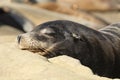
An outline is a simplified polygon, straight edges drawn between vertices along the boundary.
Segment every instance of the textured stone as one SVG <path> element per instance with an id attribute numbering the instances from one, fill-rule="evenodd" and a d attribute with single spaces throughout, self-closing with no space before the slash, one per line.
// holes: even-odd
<path id="1" fill-rule="evenodd" d="M 23 32 L 17 29 L 7 25 L 0 25 L 0 36 L 9 35 L 14 35 L 12 36 L 17 35 L 23 33 Z"/>
<path id="2" fill-rule="evenodd" d="M 99 21 L 99 18 L 97 21 L 97 18 L 95 18 L 87 14 L 80 12 L 82 13 L 72 11 L 70 10 L 72 13 L 73 14 L 75 15 L 71 16 L 73 15 L 69 15 L 58 13 L 51 11 L 35 7 L 29 5 L 14 3 L 0 3 L 0 6 L 8 6 L 13 9 L 20 12 L 20 13 L 30 20 L 34 23 L 36 24 L 34 25 L 38 25 L 44 22 L 54 20 L 59 20 L 57 19 L 62 20 L 60 19 L 65 20 L 69 20 L 80 23 L 87 26 L 95 29 L 98 28 L 105 27 L 103 26 L 107 24 L 102 23 L 104 22 Z"/>
<path id="3" fill-rule="evenodd" d="M 30 52 L 17 49 L 14 44 L 15 43 L 1 43 L 0 48 L 0 80 L 112 80 L 107 78 L 97 76 L 92 74 L 91 70 L 88 68 L 86 66 L 84 70 L 84 66 L 80 65 L 78 60 L 65 56 L 57 57 L 53 58 L 55 59 L 50 59 L 49 61 L 45 58 L 37 54 L 34 54 Z"/>
<path id="4" fill-rule="evenodd" d="M 74 9 L 80 9 L 90 11 L 102 11 L 115 10 L 119 10 L 120 8 L 120 0 L 56 0 L 59 2 L 57 3 L 63 4 L 68 7 L 70 7 Z"/>
<path id="5" fill-rule="evenodd" d="M 48 3 L 36 4 L 34 6 L 45 9 L 51 11 L 63 14 L 73 17 L 77 18 L 75 19 L 80 19 L 81 21 L 79 22 L 84 24 L 87 23 L 87 26 L 92 28 L 97 29 L 104 27 L 104 26 L 108 24 L 103 20 L 98 18 L 99 17 L 94 16 L 88 12 L 82 11 L 84 10 L 81 10 L 77 11 L 79 10 L 74 10 L 70 8 L 66 7 L 63 5 L 61 5 L 56 3 L 50 2 L 52 3 Z"/>

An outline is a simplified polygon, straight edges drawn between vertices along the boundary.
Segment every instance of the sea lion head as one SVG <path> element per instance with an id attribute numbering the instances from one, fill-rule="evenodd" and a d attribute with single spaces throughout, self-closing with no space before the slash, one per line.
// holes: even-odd
<path id="1" fill-rule="evenodd" d="M 76 35 L 76 33 L 75 34 L 73 29 L 73 32 L 67 29 L 70 28 L 69 24 L 68 23 L 69 23 L 71 22 L 67 21 L 69 22 L 66 24 L 64 24 L 62 23 L 66 21 L 50 21 L 52 22 L 47 22 L 42 24 L 38 26 L 30 32 L 22 34 L 21 33 L 18 37 L 18 44 L 19 48 L 23 49 L 24 50 L 28 50 L 34 52 L 40 52 L 41 55 L 45 55 L 47 57 L 52 57 L 58 55 L 64 55 L 77 56 L 77 55 L 79 52 L 83 52 L 88 51 L 87 44 L 82 38 L 81 36 Z M 74 31 L 76 32 L 78 31 Z M 75 54 L 76 52 L 76 55 Z"/>

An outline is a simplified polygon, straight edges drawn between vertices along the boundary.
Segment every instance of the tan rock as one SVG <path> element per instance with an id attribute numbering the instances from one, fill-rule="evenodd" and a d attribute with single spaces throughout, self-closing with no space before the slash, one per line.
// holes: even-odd
<path id="1" fill-rule="evenodd" d="M 13 26 L 4 25 L 0 25 L 0 36 L 9 35 L 13 35 L 11 36 L 17 35 L 23 33 L 23 32 L 17 29 L 12 27 Z"/>
<path id="2" fill-rule="evenodd" d="M 88 25 L 92 28 L 97 29 L 101 28 L 106 25 L 108 24 L 103 20 L 98 18 L 99 17 L 94 16 L 88 12 L 87 12 L 80 10 L 79 11 L 77 10 L 72 9 L 67 7 L 63 5 L 61 5 L 53 2 L 49 3 L 51 2 L 47 3 L 39 4 L 35 4 L 34 6 L 45 9 L 51 11 L 52 11 L 63 14 L 68 15 L 72 17 L 74 17 L 78 19 L 84 20 L 84 22 L 87 21 L 91 24 L 95 25 L 94 26 Z"/>
<path id="3" fill-rule="evenodd" d="M 111 11 L 113 12 L 107 11 L 109 12 L 93 12 L 93 14 L 97 16 L 111 24 L 113 23 L 120 22 L 120 11 Z"/>
<path id="4" fill-rule="evenodd" d="M 57 3 L 63 4 L 68 7 L 70 7 L 74 9 L 79 9 L 91 11 L 92 10 L 93 11 L 97 11 L 95 10 L 100 11 L 113 10 L 119 10 L 120 9 L 120 5 L 119 0 L 56 0 L 59 2 Z"/>
<path id="5" fill-rule="evenodd" d="M 76 15 L 76 17 L 74 16 L 63 14 L 58 13 L 51 11 L 35 7 L 29 5 L 14 3 L 5 3 L 7 4 L 0 3 L 0 6 L 7 6 L 11 8 L 16 10 L 22 14 L 34 23 L 36 24 L 34 25 L 38 25 L 44 22 L 54 20 L 59 20 L 57 19 L 62 20 L 60 19 L 65 20 L 69 20 L 80 23 L 81 24 L 85 25 L 89 27 L 97 29 L 96 28 L 96 27 L 100 28 L 104 26 L 105 24 L 98 20 L 90 16 L 86 17 L 84 16 L 89 14 L 85 14 L 81 12 L 81 15 L 75 12 L 70 10 L 70 12 L 74 12 L 72 14 Z M 69 9 L 68 10 L 69 12 Z"/>
<path id="6" fill-rule="evenodd" d="M 82 65 L 81 64 L 79 61 L 79 60 L 73 58 L 65 55 L 61 55 L 63 56 L 60 56 L 52 58 L 49 59 L 50 62 L 61 66 L 64 68 L 66 68 L 78 74 L 84 73 L 83 76 L 84 74 L 87 75 L 85 74 L 89 75 L 93 75 L 92 70 L 91 72 L 91 68 L 90 70 L 89 68 Z"/>
<path id="7" fill-rule="evenodd" d="M 0 25 L 0 43 L 13 42 L 14 41 L 15 42 L 18 34 L 22 34 L 23 32 L 10 26 L 4 25 Z"/>
<path id="8" fill-rule="evenodd" d="M 45 58 L 37 54 L 34 54 L 30 52 L 17 49 L 14 45 L 14 43 L 5 43 L 0 45 L 0 80 L 112 80 L 107 78 L 97 76 L 92 74 L 90 70 L 86 68 L 83 70 L 89 70 L 89 71 L 85 73 L 84 72 L 80 72 L 82 71 L 80 66 L 82 65 L 78 63 L 78 61 L 72 58 L 67 57 L 65 56 L 61 56 L 64 57 L 62 58 L 58 57 L 58 60 L 54 58 L 54 60 L 49 61 Z M 76 65 L 74 69 L 70 69 L 75 66 L 73 66 L 72 65 L 73 62 L 73 65 Z M 64 58 L 67 58 L 66 60 L 61 61 L 61 59 L 65 59 Z M 68 59 L 69 61 L 66 63 L 64 62 Z M 57 62 L 55 64 L 55 61 L 59 61 Z M 70 65 L 70 68 L 66 68 L 69 67 Z M 76 67 L 78 68 L 76 69 L 75 69 Z M 61 64 L 63 65 L 62 67 Z M 70 60 L 70 64 L 69 62 Z M 65 63 L 63 64 L 61 63 Z M 79 71 L 76 71 L 77 70 Z"/>
<path id="9" fill-rule="evenodd" d="M 15 35 L 3 35 L 5 36 L 1 35 L 0 38 L 0 44 L 2 43 L 11 42 L 15 41 L 13 42 L 17 41 L 16 38 L 17 40 L 17 36 Z"/>

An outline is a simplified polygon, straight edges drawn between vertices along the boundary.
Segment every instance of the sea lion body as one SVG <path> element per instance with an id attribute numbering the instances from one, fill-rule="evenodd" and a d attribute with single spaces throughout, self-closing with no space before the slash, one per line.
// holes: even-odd
<path id="1" fill-rule="evenodd" d="M 0 10 L 0 24 L 10 25 L 10 26 L 18 29 L 24 32 L 28 32 L 32 30 L 34 26 L 34 24 L 27 18 L 14 9 L 13 8 L 5 7 L 1 7 Z"/>
<path id="2" fill-rule="evenodd" d="M 84 65 L 90 67 L 94 73 L 99 75 L 108 77 L 115 78 L 115 77 L 120 78 L 120 36 L 120 23 L 113 24 L 105 28 L 98 31 L 92 29 L 85 26 L 71 21 L 61 20 L 56 20 L 58 21 L 53 21 L 44 23 L 40 25 L 31 31 L 31 32 L 23 34 L 18 36 L 18 44 L 21 49 L 24 49 L 29 50 L 35 52 L 40 52 L 40 54 L 49 58 L 61 55 L 67 55 L 77 59 Z"/>

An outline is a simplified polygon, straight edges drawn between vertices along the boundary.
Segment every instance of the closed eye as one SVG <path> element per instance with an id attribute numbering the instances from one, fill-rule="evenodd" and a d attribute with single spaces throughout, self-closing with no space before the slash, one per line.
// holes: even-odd
<path id="1" fill-rule="evenodd" d="M 84 42 L 84 41 L 81 37 L 79 40 L 83 42 Z"/>
<path id="2" fill-rule="evenodd" d="M 46 35 L 53 36 L 56 34 L 54 33 L 45 33 Z"/>
<path id="3" fill-rule="evenodd" d="M 41 29 L 40 33 L 45 34 L 54 34 L 56 32 L 52 29 L 50 28 L 46 28 L 42 30 Z"/>

